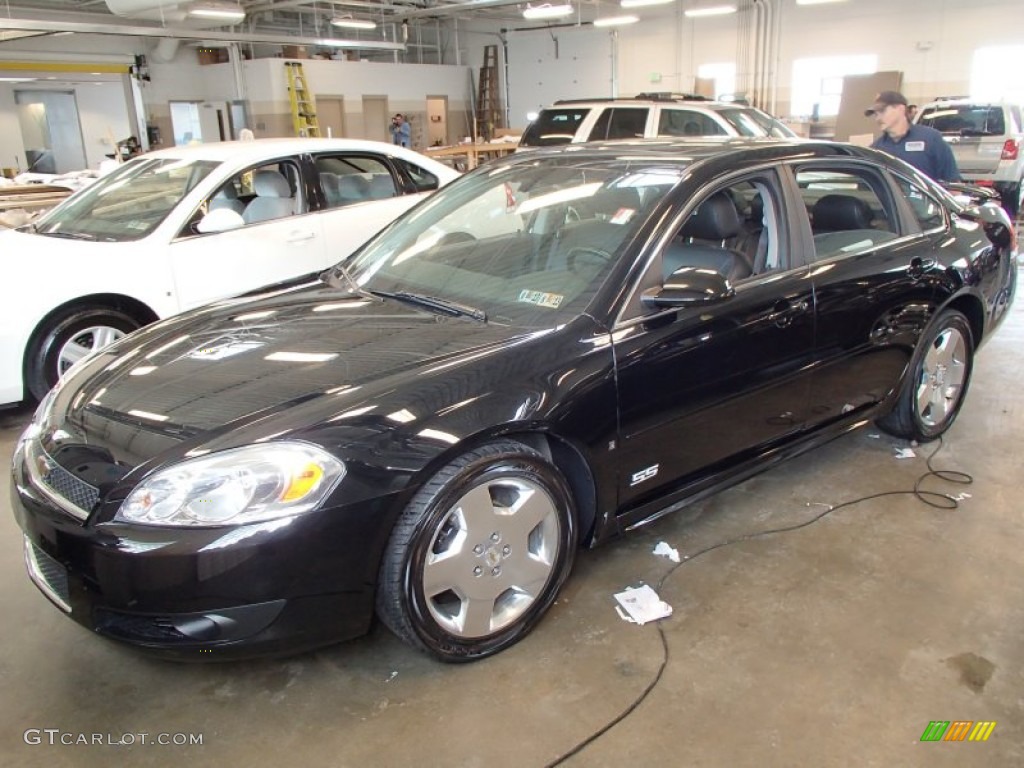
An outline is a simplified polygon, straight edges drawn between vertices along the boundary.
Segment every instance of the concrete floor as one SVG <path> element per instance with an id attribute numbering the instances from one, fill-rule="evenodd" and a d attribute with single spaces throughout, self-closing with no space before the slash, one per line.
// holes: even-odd
<path id="1" fill-rule="evenodd" d="M 967 404 L 933 464 L 971 473 L 975 481 L 968 489 L 933 480 L 928 488 L 971 495 L 952 511 L 929 507 L 909 495 L 889 496 L 839 510 L 808 528 L 722 547 L 676 569 L 659 590 L 675 613 L 661 623 L 669 658 L 659 684 L 631 715 L 563 764 L 569 766 L 1018 766 L 1024 764 L 1024 494 L 1020 447 L 1024 429 L 1024 301 L 1018 300 L 1010 319 L 979 355 Z M 67 619 L 35 590 L 23 571 L 21 536 L 8 510 L 0 514 L 0 600 L 4 608 L 0 670 L 0 765 L 43 766 L 171 765 L 452 766 L 548 766 L 628 708 L 656 676 L 664 653 L 657 625 L 628 625 L 614 612 L 612 594 L 642 581 L 656 586 L 673 564 L 650 553 L 663 540 L 687 554 L 731 538 L 808 519 L 825 507 L 882 491 L 909 490 L 926 468 L 924 458 L 895 459 L 900 443 L 867 427 L 581 558 L 561 598 L 531 637 L 493 660 L 462 666 L 440 665 L 408 649 L 379 627 L 364 639 L 291 659 L 214 665 L 180 665 L 157 661 L 93 635 Z M 997 721 L 986 743 L 921 743 L 930 720 Z M 29 412 L 0 412 L 0 455 L 8 456 Z M 142 745 L 140 734 L 201 734 L 202 745 Z M 134 738 L 132 746 L 59 744 L 94 737 L 107 741 Z M 39 744 L 26 744 L 26 729 L 59 729 L 55 736 L 39 733 Z M 0 479 L 0 500 L 9 497 L 7 472 Z"/>

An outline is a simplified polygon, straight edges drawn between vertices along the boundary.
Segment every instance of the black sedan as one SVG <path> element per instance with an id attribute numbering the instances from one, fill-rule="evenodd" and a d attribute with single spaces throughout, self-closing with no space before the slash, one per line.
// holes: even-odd
<path id="1" fill-rule="evenodd" d="M 659 517 L 670 504 L 696 499 L 870 421 L 905 439 L 935 439 L 953 424 L 968 388 L 974 353 L 1003 319 L 1015 289 L 1013 228 L 995 206 L 963 206 L 907 165 L 866 149 L 825 142 L 737 142 L 580 145 L 518 155 L 480 168 L 419 205 L 334 269 L 191 312 L 136 332 L 78 365 L 43 401 L 14 455 L 13 509 L 23 531 L 28 575 L 71 618 L 99 633 L 173 656 L 198 659 L 297 651 L 365 633 L 376 613 L 399 637 L 445 661 L 487 657 L 522 639 L 549 608 L 571 569 L 576 551 Z"/>

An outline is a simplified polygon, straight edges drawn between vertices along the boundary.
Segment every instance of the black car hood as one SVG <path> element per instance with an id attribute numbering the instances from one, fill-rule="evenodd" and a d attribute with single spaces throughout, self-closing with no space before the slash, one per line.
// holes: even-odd
<path id="1" fill-rule="evenodd" d="M 522 330 L 466 318 L 440 315 L 393 300 L 382 301 L 344 294 L 326 287 L 306 287 L 270 296 L 265 295 L 225 303 L 164 321 L 119 343 L 60 389 L 61 423 L 83 443 L 110 449 L 121 462 L 134 465 L 185 439 L 197 443 L 212 433 L 248 424 L 298 404 L 330 397 L 329 407 L 339 412 L 356 407 L 370 395 L 398 386 L 424 368 L 458 364 L 460 356 L 486 354 L 488 348 L 524 334 Z"/>

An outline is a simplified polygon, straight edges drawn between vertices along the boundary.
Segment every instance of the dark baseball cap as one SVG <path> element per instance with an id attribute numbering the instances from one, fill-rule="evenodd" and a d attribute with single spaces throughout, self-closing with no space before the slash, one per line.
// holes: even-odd
<path id="1" fill-rule="evenodd" d="M 900 105 L 907 106 L 909 101 L 900 93 L 896 91 L 888 90 L 879 93 L 875 98 L 873 106 L 865 110 L 865 116 L 870 117 L 886 106 L 895 105 Z"/>

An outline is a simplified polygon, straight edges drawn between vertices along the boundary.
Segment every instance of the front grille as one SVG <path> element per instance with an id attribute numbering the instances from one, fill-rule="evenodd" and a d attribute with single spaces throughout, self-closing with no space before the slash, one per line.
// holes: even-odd
<path id="1" fill-rule="evenodd" d="M 26 457 L 27 468 L 34 485 L 46 495 L 49 499 L 71 515 L 81 520 L 86 519 L 99 498 L 99 489 L 80 479 L 60 465 L 42 449 L 37 442 L 31 441 L 28 446 Z"/>
<path id="2" fill-rule="evenodd" d="M 26 537 L 24 543 L 26 568 L 31 579 L 46 596 L 59 607 L 66 612 L 71 612 L 67 571 L 61 564 L 32 543 Z"/>
<path id="3" fill-rule="evenodd" d="M 61 466 L 52 463 L 48 472 L 42 476 L 44 482 L 54 491 L 59 494 L 77 507 L 87 512 L 95 505 L 99 497 L 99 492 L 97 488 L 76 477 Z"/>
<path id="4" fill-rule="evenodd" d="M 136 642 L 171 643 L 193 643 L 197 641 L 178 630 L 170 619 L 156 616 L 134 616 L 99 609 L 96 613 L 95 625 L 98 632 L 122 639 Z"/>

